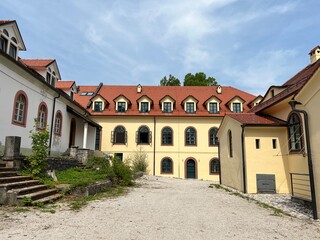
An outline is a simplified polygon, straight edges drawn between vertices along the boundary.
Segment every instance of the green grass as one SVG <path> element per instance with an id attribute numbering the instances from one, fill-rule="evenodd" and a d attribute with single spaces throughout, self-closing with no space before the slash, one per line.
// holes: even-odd
<path id="1" fill-rule="evenodd" d="M 30 209 L 25 207 L 16 207 L 15 210 L 17 212 L 26 212 L 30 211 Z"/>

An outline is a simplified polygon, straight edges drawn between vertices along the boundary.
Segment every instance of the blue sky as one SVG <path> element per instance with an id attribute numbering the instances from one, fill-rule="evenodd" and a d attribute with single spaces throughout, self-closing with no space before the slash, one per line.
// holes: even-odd
<path id="1" fill-rule="evenodd" d="M 182 80 L 187 73 L 205 72 L 209 76 L 214 76 L 221 85 L 233 86 L 254 94 L 263 94 L 270 85 L 280 85 L 309 63 L 309 51 L 320 43 L 320 32 L 318 27 L 320 20 L 320 1 L 315 0 L 170 0 L 54 0 L 0 0 L 0 15 L 2 19 L 16 19 L 28 51 L 19 54 L 24 58 L 56 58 L 63 80 L 76 80 L 78 85 L 116 84 L 123 85 L 158 85 L 163 76 L 171 74 Z"/>

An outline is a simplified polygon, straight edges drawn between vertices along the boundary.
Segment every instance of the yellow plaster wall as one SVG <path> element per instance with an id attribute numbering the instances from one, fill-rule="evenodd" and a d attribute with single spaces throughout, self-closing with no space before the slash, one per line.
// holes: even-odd
<path id="1" fill-rule="evenodd" d="M 155 174 L 171 177 L 185 178 L 185 161 L 189 158 L 195 159 L 197 163 L 197 171 L 198 179 L 219 181 L 219 174 L 211 175 L 209 172 L 209 163 L 212 158 L 218 158 L 218 146 L 209 146 L 209 129 L 212 127 L 219 127 L 221 121 L 220 117 L 213 118 L 209 117 L 156 117 L 156 131 L 154 131 L 154 118 L 151 116 L 123 116 L 119 117 L 114 116 L 104 117 L 96 117 L 93 119 L 103 127 L 102 132 L 101 150 L 110 154 L 119 153 L 123 153 L 123 159 L 131 157 L 136 151 L 141 150 L 147 153 L 149 165 L 149 174 L 153 174 L 154 150 L 155 145 Z M 128 141 L 126 145 L 111 144 L 111 133 L 118 124 L 126 128 Z M 139 145 L 135 142 L 136 138 L 136 132 L 141 125 L 148 126 L 152 134 L 152 143 L 149 145 Z M 197 146 L 185 146 L 185 129 L 191 126 L 197 130 Z M 161 131 L 163 127 L 170 127 L 173 131 L 173 146 L 165 146 L 161 145 Z M 173 174 L 161 174 L 161 160 L 165 157 L 170 157 L 173 161 Z M 156 140 L 154 143 L 154 136 Z"/>
<path id="2" fill-rule="evenodd" d="M 289 193 L 290 188 L 289 175 L 288 150 L 286 145 L 284 144 L 287 140 L 287 134 L 286 127 L 245 127 L 245 143 L 246 149 L 245 154 L 247 170 L 247 189 L 248 193 L 257 193 L 256 178 L 256 174 L 274 174 L 276 182 L 276 193 Z M 256 149 L 256 139 L 260 139 L 260 149 Z M 276 149 L 273 150 L 272 139 L 276 139 Z"/>
<path id="3" fill-rule="evenodd" d="M 241 137 L 241 133 L 242 129 L 240 123 L 234 120 L 227 116 L 226 116 L 223 123 L 220 127 L 218 135 L 220 144 L 220 150 L 221 172 L 221 176 L 222 184 L 226 185 L 233 188 L 243 191 L 243 174 L 242 167 L 243 169 L 242 160 Z M 229 155 L 228 132 L 230 129 L 232 133 L 233 156 L 231 159 Z"/>

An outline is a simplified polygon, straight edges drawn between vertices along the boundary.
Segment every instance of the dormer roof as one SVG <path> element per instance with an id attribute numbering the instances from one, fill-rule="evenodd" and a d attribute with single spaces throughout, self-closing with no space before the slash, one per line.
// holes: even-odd
<path id="1" fill-rule="evenodd" d="M 239 96 L 237 95 L 235 96 L 228 101 L 225 105 L 227 106 L 236 99 L 237 99 L 237 98 L 241 100 L 242 104 L 243 103 L 247 102 L 242 98 Z"/>
<path id="2" fill-rule="evenodd" d="M 19 49 L 20 50 L 25 51 L 26 49 L 23 39 L 17 24 L 15 20 L 0 20 L 0 26 L 12 27 L 13 31 L 15 35 L 14 37 L 15 37 L 17 41 L 17 45 Z M 12 37 L 11 35 L 10 37 Z"/>
<path id="3" fill-rule="evenodd" d="M 190 98 L 194 99 L 196 103 L 196 104 L 200 101 L 198 99 L 191 95 L 188 96 L 181 101 L 181 104 L 183 104 Z"/>
<path id="4" fill-rule="evenodd" d="M 121 97 L 126 99 L 129 105 L 130 103 L 131 105 L 131 102 L 127 97 L 122 94 L 119 95 L 113 99 L 114 104 L 115 103 L 117 99 L 121 98 Z"/>
<path id="5" fill-rule="evenodd" d="M 36 71 L 43 70 L 47 68 L 52 66 L 52 68 L 54 68 L 56 75 L 57 79 L 61 79 L 61 75 L 56 61 L 55 59 L 24 59 L 20 58 L 19 60 L 29 68 L 34 70 Z"/>
<path id="6" fill-rule="evenodd" d="M 75 85 L 75 81 L 60 81 L 62 80 L 56 82 L 56 88 L 62 89 L 66 90 L 64 89 L 70 89 Z"/>
<path id="7" fill-rule="evenodd" d="M 148 98 L 146 99 L 150 100 L 151 103 L 153 103 L 153 100 L 149 97 L 146 95 L 142 95 L 141 97 L 137 99 L 137 102 L 141 102 L 139 101 L 143 98 Z"/>

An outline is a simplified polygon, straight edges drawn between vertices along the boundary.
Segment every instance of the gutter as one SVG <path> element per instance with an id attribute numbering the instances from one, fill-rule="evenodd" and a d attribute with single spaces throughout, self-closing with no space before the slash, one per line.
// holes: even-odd
<path id="1" fill-rule="evenodd" d="M 56 99 L 60 97 L 61 96 L 59 92 L 58 95 L 59 96 L 54 97 L 53 102 L 52 116 L 51 120 L 50 135 L 49 142 L 49 146 L 48 155 L 51 156 L 52 139 L 53 135 L 52 132 L 53 134 L 54 121 L 55 111 Z"/>
<path id="2" fill-rule="evenodd" d="M 244 124 L 240 126 L 242 127 L 241 139 L 242 155 L 242 156 L 243 178 L 243 192 L 246 193 L 247 193 L 246 176 L 246 168 L 245 151 L 245 147 L 244 143 L 245 135 L 245 129 L 246 125 Z"/>
<path id="3" fill-rule="evenodd" d="M 294 100 L 293 100 L 289 102 L 289 103 L 292 108 L 292 112 L 301 113 L 303 114 L 304 118 L 304 124 L 306 139 L 307 150 L 308 166 L 310 180 L 310 184 L 312 201 L 313 219 L 318 219 L 317 212 L 316 198 L 315 189 L 314 177 L 313 170 L 313 165 L 311 151 L 310 136 L 308 118 L 308 114 L 306 111 L 297 109 L 295 108 L 296 104 L 302 104 Z"/>

